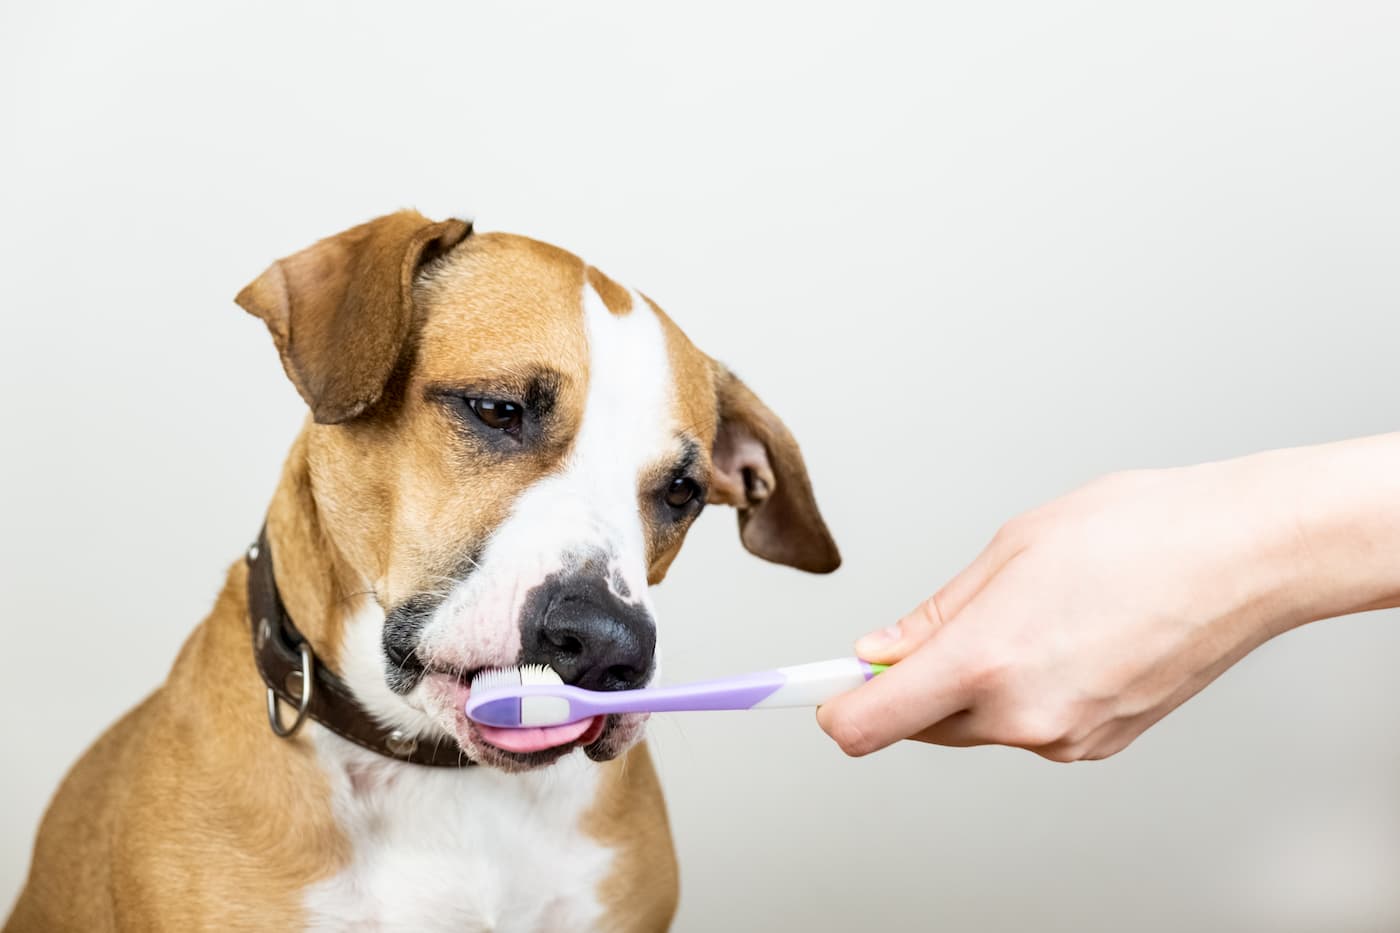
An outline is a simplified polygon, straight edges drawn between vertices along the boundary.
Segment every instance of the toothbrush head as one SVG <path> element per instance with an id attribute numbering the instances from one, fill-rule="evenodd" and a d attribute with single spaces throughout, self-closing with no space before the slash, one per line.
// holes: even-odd
<path id="1" fill-rule="evenodd" d="M 568 689 L 554 669 L 542 664 L 528 664 L 515 667 L 487 669 L 478 672 L 471 680 L 469 697 L 464 712 L 468 718 L 480 724 L 502 728 L 520 728 L 566 724 L 572 721 L 570 703 L 562 693 Z"/>

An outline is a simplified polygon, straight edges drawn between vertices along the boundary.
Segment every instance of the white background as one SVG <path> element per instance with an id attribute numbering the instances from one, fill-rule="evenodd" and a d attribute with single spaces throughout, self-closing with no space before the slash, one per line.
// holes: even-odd
<path id="1" fill-rule="evenodd" d="M 66 768 L 103 728 L 155 686 L 256 528 L 303 412 L 262 328 L 230 299 L 272 259 L 376 214 L 406 205 L 556 242 L 658 299 L 704 349 L 732 364 L 795 429 L 847 564 L 832 578 L 812 578 L 747 557 L 722 509 L 703 519 L 658 597 L 670 677 L 698 677 L 844 654 L 855 635 L 893 620 L 970 560 L 1005 518 L 1107 470 L 1195 461 L 1395 429 L 1400 408 L 1400 12 L 1388 3 L 1134 4 L 270 4 L 4 3 L 0 10 L 3 455 L 0 470 L 3 677 L 0 681 L 0 911 L 19 888 L 40 812 Z M 1396 930 L 1400 911 L 1400 612 L 1318 624 L 1265 646 L 1114 760 L 1065 767 L 1014 750 L 901 747 L 863 761 L 846 760 L 802 711 L 661 718 L 653 728 L 684 872 L 679 930 Z"/>

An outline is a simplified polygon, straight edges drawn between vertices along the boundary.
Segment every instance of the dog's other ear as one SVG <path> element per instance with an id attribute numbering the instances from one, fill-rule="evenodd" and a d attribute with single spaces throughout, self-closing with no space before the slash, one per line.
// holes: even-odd
<path id="1" fill-rule="evenodd" d="M 840 566 L 841 557 L 818 509 L 801 453 L 795 439 L 773 412 L 738 378 L 720 365 L 716 377 L 719 423 L 712 453 L 713 474 L 707 501 L 737 507 L 741 541 L 747 550 L 764 559 L 814 573 L 828 573 Z"/>
<path id="2" fill-rule="evenodd" d="M 265 322 L 280 354 L 286 372 L 319 423 L 341 423 L 362 414 L 379 399 L 405 347 L 413 318 L 412 295 L 415 274 L 422 264 L 452 248 L 471 233 L 470 223 L 455 219 L 434 223 L 415 211 L 408 210 L 386 215 L 323 240 L 274 264 L 236 296 L 236 303 Z"/>

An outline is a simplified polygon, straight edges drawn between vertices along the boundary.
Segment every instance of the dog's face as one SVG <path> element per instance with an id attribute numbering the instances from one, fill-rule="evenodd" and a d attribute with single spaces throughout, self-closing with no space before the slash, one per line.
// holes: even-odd
<path id="1" fill-rule="evenodd" d="M 797 446 L 784 427 L 741 382 L 697 349 L 655 305 L 563 251 L 522 237 L 474 234 L 459 220 L 435 224 L 412 212 L 400 212 L 352 229 L 277 263 L 239 295 L 239 303 L 269 324 L 288 373 L 314 413 L 305 441 L 315 519 L 349 592 L 373 596 L 323 637 L 338 640 L 331 655 L 365 707 L 385 722 L 430 738 L 451 735 L 477 761 L 513 769 L 547 764 L 580 745 L 596 760 L 614 757 L 640 738 L 643 716 L 613 716 L 550 729 L 496 730 L 474 725 L 462 713 L 471 676 L 481 668 L 543 662 L 571 683 L 599 691 L 644 686 L 655 675 L 657 638 L 647 586 L 660 581 L 705 504 L 735 505 L 745 547 L 766 558 L 821 573 L 835 568 L 840 558 L 817 510 Z"/>

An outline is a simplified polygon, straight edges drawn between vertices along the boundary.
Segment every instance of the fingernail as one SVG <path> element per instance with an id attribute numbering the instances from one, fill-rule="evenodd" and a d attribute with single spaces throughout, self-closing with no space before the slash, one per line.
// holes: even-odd
<path id="1" fill-rule="evenodd" d="M 902 631 L 898 623 L 870 633 L 857 640 L 857 654 L 863 654 L 867 651 L 874 651 L 895 643 L 902 637 Z"/>

